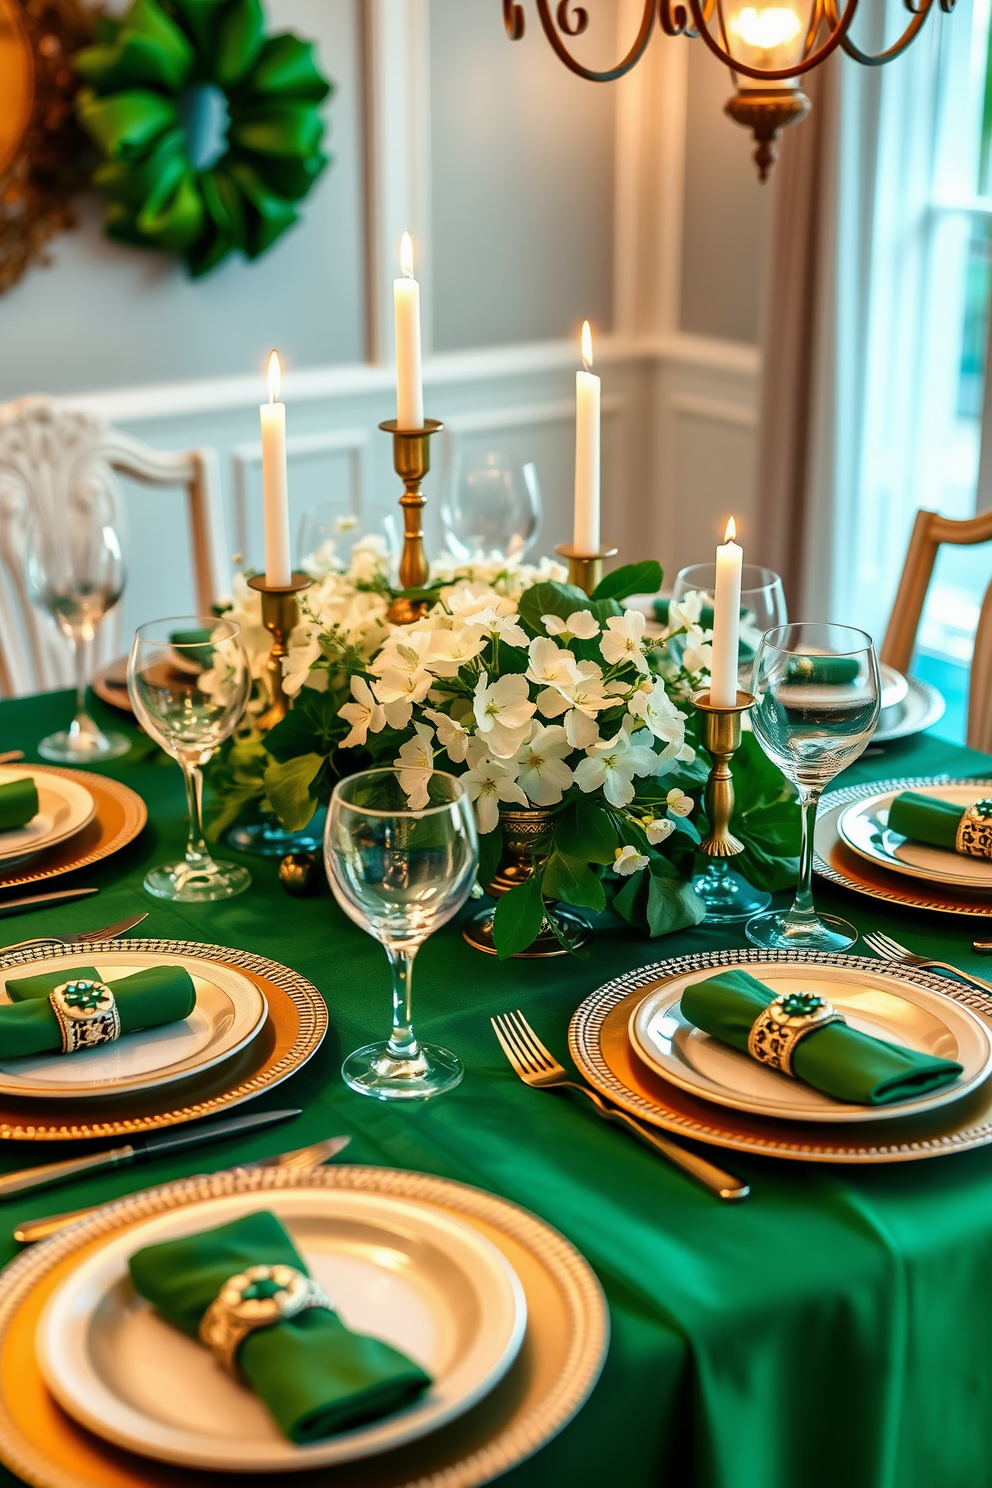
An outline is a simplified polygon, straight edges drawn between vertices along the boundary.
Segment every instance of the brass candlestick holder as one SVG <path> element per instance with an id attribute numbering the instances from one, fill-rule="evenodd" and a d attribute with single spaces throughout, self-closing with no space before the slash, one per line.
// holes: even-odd
<path id="1" fill-rule="evenodd" d="M 422 513 L 426 500 L 421 491 L 421 485 L 430 468 L 430 437 L 444 427 L 440 421 L 427 419 L 422 429 L 401 430 L 394 419 L 380 423 L 379 427 L 392 435 L 394 468 L 404 484 L 404 494 L 400 499 L 404 520 L 403 549 L 399 566 L 399 584 L 402 589 L 424 588 L 429 579 L 429 566 L 423 546 Z M 411 600 L 400 596 L 393 602 L 387 617 L 395 623 L 404 624 L 420 618 L 428 608 L 428 602 L 421 600 Z"/>
<path id="2" fill-rule="evenodd" d="M 266 732 L 284 719 L 289 707 L 289 701 L 284 693 L 282 661 L 288 650 L 288 640 L 299 619 L 297 596 L 312 585 L 312 579 L 304 573 L 294 571 L 289 587 L 269 587 L 264 575 L 256 575 L 248 579 L 249 586 L 261 594 L 263 625 L 273 638 L 266 669 L 272 702 L 258 720 L 258 727 Z"/>
<path id="3" fill-rule="evenodd" d="M 613 557 L 618 553 L 617 547 L 605 548 L 596 553 L 584 553 L 570 545 L 557 545 L 556 552 L 568 561 L 568 580 L 570 584 L 581 589 L 590 597 L 603 578 L 603 561 Z"/>
<path id="4" fill-rule="evenodd" d="M 742 716 L 756 701 L 751 693 L 738 691 L 734 706 L 719 706 L 713 703 L 708 689 L 693 694 L 692 704 L 702 716 L 702 744 L 711 757 L 712 763 L 704 794 L 704 801 L 709 831 L 697 850 L 710 860 L 706 870 L 693 878 L 693 888 L 707 907 L 707 920 L 728 922 L 746 919 L 768 907 L 772 896 L 754 888 L 740 875 L 730 871 L 728 860 L 744 852 L 744 844 L 729 830 L 735 801 L 730 761 L 740 747 L 742 735 Z"/>

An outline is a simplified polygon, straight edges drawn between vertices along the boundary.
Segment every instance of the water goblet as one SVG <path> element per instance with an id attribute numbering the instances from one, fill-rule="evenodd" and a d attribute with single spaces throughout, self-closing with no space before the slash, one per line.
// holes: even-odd
<path id="1" fill-rule="evenodd" d="M 765 912 L 750 919 L 744 929 L 749 941 L 761 947 L 811 949 L 824 952 L 844 951 L 858 940 L 858 930 L 840 917 L 816 914 L 811 890 L 816 814 L 823 787 L 862 753 L 876 727 L 880 702 L 879 668 L 872 639 L 864 632 L 841 624 L 799 623 L 772 629 L 763 637 L 753 666 L 751 725 L 762 749 L 798 789 L 802 814 L 802 828 L 799 877 L 793 907 L 785 913 Z"/>
<path id="2" fill-rule="evenodd" d="M 204 840 L 202 814 L 202 769 L 220 745 L 230 736 L 244 713 L 251 686 L 250 668 L 238 624 L 213 617 L 182 617 L 146 623 L 136 631 L 129 658 L 127 676 L 128 692 L 136 717 L 148 734 L 181 766 L 186 786 L 190 821 L 185 860 L 151 869 L 145 876 L 144 887 L 156 897 L 179 902 L 209 902 L 233 897 L 248 888 L 252 878 L 244 866 L 213 860 Z"/>
<path id="3" fill-rule="evenodd" d="M 468 897 L 476 875 L 478 843 L 472 807 L 459 780 L 445 772 L 380 768 L 347 777 L 336 785 L 328 810 L 324 849 L 326 871 L 334 896 L 349 918 L 384 945 L 392 973 L 393 1018 L 390 1039 L 365 1046 L 350 1054 L 342 1066 L 342 1077 L 353 1090 L 381 1099 L 423 1099 L 453 1088 L 462 1080 L 463 1068 L 457 1056 L 444 1048 L 419 1042 L 411 1024 L 411 979 L 414 956 L 425 939 L 452 918 Z"/>
<path id="4" fill-rule="evenodd" d="M 441 510 L 448 548 L 462 562 L 483 559 L 509 560 L 521 559 L 536 539 L 541 526 L 541 498 L 536 466 L 533 462 L 505 452 L 492 450 L 481 453 L 469 452 L 456 455 L 447 483 Z"/>
<path id="5" fill-rule="evenodd" d="M 57 520 L 43 521 L 39 516 L 28 529 L 23 573 L 32 603 L 51 616 L 74 647 L 76 686 L 76 711 L 69 728 L 43 738 L 37 750 L 44 759 L 63 763 L 85 765 L 118 757 L 128 752 L 131 742 L 125 734 L 103 731 L 86 710 L 86 691 L 90 678 L 93 644 L 97 628 L 122 595 L 125 573 L 117 503 L 110 489 L 94 486 L 71 498 Z"/>
<path id="6" fill-rule="evenodd" d="M 301 519 L 297 543 L 297 567 L 317 579 L 336 569 L 350 567 L 354 548 L 360 544 L 381 556 L 391 573 L 399 557 L 402 541 L 397 509 L 374 504 L 364 504 L 358 513 L 341 501 L 320 503 L 307 509 Z"/>

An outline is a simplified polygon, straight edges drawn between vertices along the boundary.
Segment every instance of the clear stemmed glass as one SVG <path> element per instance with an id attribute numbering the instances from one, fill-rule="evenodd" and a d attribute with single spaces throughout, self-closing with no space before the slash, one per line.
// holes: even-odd
<path id="1" fill-rule="evenodd" d="M 202 806 L 202 768 L 235 728 L 245 711 L 251 684 L 250 671 L 239 628 L 233 621 L 211 617 L 180 617 L 146 623 L 135 634 L 128 663 L 127 681 L 130 700 L 140 725 L 182 766 L 191 818 L 185 860 L 151 869 L 144 879 L 145 888 L 156 897 L 183 902 L 206 902 L 228 898 L 245 891 L 252 879 L 246 867 L 212 859 L 203 837 Z"/>
<path id="2" fill-rule="evenodd" d="M 462 453 L 456 456 L 447 482 L 441 513 L 449 550 L 458 560 L 499 559 L 521 559 L 537 538 L 541 523 L 541 497 L 535 463 L 505 452 L 489 451 Z"/>
<path id="3" fill-rule="evenodd" d="M 315 577 L 320 577 L 334 567 L 348 566 L 356 543 L 373 538 L 378 540 L 391 570 L 399 557 L 401 540 L 397 509 L 373 504 L 364 505 L 357 514 L 345 502 L 324 502 L 308 508 L 301 519 L 297 543 L 297 567 Z"/>
<path id="4" fill-rule="evenodd" d="M 324 851 L 328 879 L 339 905 L 356 924 L 383 944 L 391 965 L 393 986 L 393 1019 L 390 1039 L 365 1046 L 348 1056 L 341 1069 L 344 1080 L 356 1091 L 382 1099 L 426 1098 L 452 1088 L 462 1080 L 463 1068 L 457 1056 L 440 1046 L 419 1043 L 411 1023 L 411 979 L 414 956 L 425 939 L 452 918 L 468 897 L 475 878 L 479 846 L 471 803 L 458 779 L 444 772 L 381 768 L 345 778 L 335 787 L 328 810 Z M 412 772 L 423 778 L 423 809 L 411 809 L 407 790 Z"/>
<path id="5" fill-rule="evenodd" d="M 125 572 L 117 503 L 111 490 L 97 486 L 69 502 L 56 521 L 35 520 L 27 532 L 24 570 L 26 583 L 33 604 L 53 617 L 63 634 L 72 641 L 75 655 L 76 713 L 68 729 L 45 737 L 37 747 L 43 758 L 58 762 L 83 765 L 115 758 L 129 751 L 131 741 L 123 734 L 103 731 L 86 711 L 86 690 L 89 682 L 94 638 L 98 626 L 119 599 L 124 588 Z"/>
<path id="6" fill-rule="evenodd" d="M 752 728 L 764 752 L 798 788 L 802 812 L 800 868 L 794 905 L 787 913 L 761 913 L 748 921 L 744 930 L 751 943 L 765 947 L 841 951 L 856 943 L 859 934 L 848 922 L 833 916 L 817 916 L 812 900 L 812 871 L 816 814 L 823 787 L 862 753 L 876 727 L 880 700 L 880 676 L 874 646 L 867 633 L 844 625 L 821 623 L 797 623 L 771 630 L 762 639 L 755 659 L 752 688 L 756 701 L 750 713 Z"/>
<path id="7" fill-rule="evenodd" d="M 740 620 L 739 684 L 742 690 L 749 690 L 754 659 L 764 631 L 786 624 L 787 619 L 786 601 L 781 579 L 773 570 L 746 564 L 742 572 Z M 755 888 L 723 858 L 709 858 L 704 869 L 693 877 L 693 888 L 707 908 L 707 921 L 725 923 L 746 920 L 770 906 L 771 895 Z M 672 603 L 682 602 L 690 595 L 698 596 L 700 626 L 711 630 L 715 582 L 715 563 L 693 565 L 679 571 L 673 588 Z M 680 637 L 671 644 L 678 654 L 684 643 Z"/>

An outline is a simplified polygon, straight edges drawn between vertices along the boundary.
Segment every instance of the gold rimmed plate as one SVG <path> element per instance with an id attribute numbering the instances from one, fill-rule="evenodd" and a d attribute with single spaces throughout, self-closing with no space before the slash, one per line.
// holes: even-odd
<path id="1" fill-rule="evenodd" d="M 992 896 L 986 891 L 954 887 L 910 877 L 854 851 L 840 834 L 840 818 L 854 804 L 869 801 L 881 795 L 894 795 L 904 791 L 923 791 L 946 788 L 953 784 L 962 790 L 974 786 L 980 795 L 992 792 L 992 781 L 979 776 L 953 782 L 946 777 L 906 777 L 842 788 L 826 793 L 820 803 L 814 839 L 814 870 L 824 879 L 859 895 L 912 908 L 979 918 L 992 917 Z"/>
<path id="2" fill-rule="evenodd" d="M 4 877 L 14 867 L 67 840 L 86 827 L 96 814 L 96 803 L 90 790 L 75 779 L 32 767 L 0 766 L 0 787 L 27 778 L 33 779 L 38 796 L 39 811 L 31 820 L 22 826 L 0 832 L 0 888 Z"/>
<path id="3" fill-rule="evenodd" d="M 662 1128 L 694 1140 L 739 1151 L 802 1161 L 849 1163 L 903 1162 L 943 1156 L 992 1143 L 992 1080 L 986 1079 L 971 1094 L 933 1111 L 880 1120 L 867 1127 L 778 1119 L 722 1106 L 684 1090 L 655 1072 L 636 1052 L 629 1035 L 630 1016 L 649 993 L 689 974 L 740 966 L 760 980 L 763 967 L 842 968 L 850 975 L 891 976 L 955 1000 L 976 1016 L 988 1032 L 992 1027 L 992 997 L 925 970 L 891 966 L 868 958 L 787 951 L 737 950 L 696 954 L 641 968 L 604 985 L 583 1001 L 572 1018 L 568 1039 L 574 1061 L 589 1083 L 622 1108 Z"/>
<path id="4" fill-rule="evenodd" d="M 301 1067 L 316 1052 L 327 1030 L 327 1006 L 317 989 L 297 972 L 253 953 L 221 947 L 166 940 L 129 939 L 126 954 L 188 958 L 209 967 L 228 968 L 246 977 L 264 998 L 269 1015 L 250 1041 L 231 1057 L 158 1088 L 67 1100 L 41 1097 L 27 1099 L 0 1092 L 0 1139 L 47 1141 L 117 1138 L 177 1125 L 226 1110 L 275 1087 Z M 35 970 L 66 958 L 60 945 L 40 952 L 20 953 L 1 959 L 0 970 L 7 977 L 29 967 Z M 89 944 L 78 959 L 96 965 L 122 952 L 116 941 Z"/>
<path id="5" fill-rule="evenodd" d="M 188 1467 L 148 1461 L 90 1433 L 61 1410 L 43 1382 L 36 1351 L 37 1328 L 49 1300 L 80 1266 L 135 1228 L 160 1215 L 184 1211 L 193 1230 L 196 1209 L 232 1195 L 248 1197 L 261 1209 L 285 1190 L 368 1194 L 424 1205 L 471 1226 L 497 1250 L 519 1280 L 526 1303 L 526 1329 L 519 1353 L 495 1388 L 457 1420 L 399 1448 L 340 1467 L 269 1472 L 252 1475 L 252 1484 L 353 1488 L 473 1488 L 502 1476 L 539 1450 L 568 1423 L 585 1402 L 602 1370 L 609 1334 L 609 1317 L 602 1291 L 588 1263 L 553 1228 L 509 1202 L 459 1183 L 401 1170 L 341 1166 L 307 1174 L 283 1169 L 227 1173 L 181 1181 L 110 1204 L 82 1223 L 27 1251 L 6 1269 L 0 1282 L 0 1461 L 37 1488 L 188 1488 L 192 1482 L 221 1486 L 223 1478 Z"/>
<path id="6" fill-rule="evenodd" d="M 63 779 L 85 788 L 94 799 L 96 810 L 91 820 L 66 840 L 53 847 L 42 849 L 27 862 L 0 877 L 0 893 L 12 887 L 39 882 L 92 865 L 119 851 L 137 837 L 147 821 L 147 809 L 141 797 L 118 781 L 93 773 L 64 769 L 60 767 L 30 765 L 30 774 L 38 778 L 39 786 L 43 778 Z"/>
<path id="7" fill-rule="evenodd" d="M 913 841 L 893 832 L 889 826 L 889 810 L 901 791 L 882 788 L 863 800 L 851 804 L 841 813 L 836 828 L 844 843 L 860 857 L 904 876 L 968 892 L 992 894 L 992 861 Z M 992 782 L 962 784 L 949 784 L 929 787 L 916 793 L 955 805 L 962 811 L 989 795 Z"/>

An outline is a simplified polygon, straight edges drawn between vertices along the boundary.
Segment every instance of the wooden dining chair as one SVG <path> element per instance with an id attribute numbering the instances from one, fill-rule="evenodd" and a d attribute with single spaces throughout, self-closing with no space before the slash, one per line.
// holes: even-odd
<path id="1" fill-rule="evenodd" d="M 31 396 L 0 406 L 0 696 L 7 697 L 69 685 L 72 677 L 71 652 L 65 639 L 30 601 L 23 569 L 28 524 L 32 517 L 51 520 L 79 491 L 110 486 L 119 492 L 118 475 L 128 476 L 149 487 L 185 487 L 195 596 L 198 609 L 204 614 L 227 592 L 229 580 L 217 457 L 212 449 L 160 452 L 111 427 L 89 413 L 46 396 Z M 122 644 L 118 606 L 100 631 L 102 660 L 120 653 Z"/>
<path id="2" fill-rule="evenodd" d="M 991 509 L 965 520 L 950 519 L 928 510 L 918 510 L 901 578 L 880 654 L 880 660 L 904 673 L 908 671 L 919 625 L 938 550 L 941 544 L 972 545 L 992 541 L 992 513 Z M 991 583 L 984 596 L 976 632 L 970 677 L 967 740 L 969 747 L 992 753 L 992 587 Z"/>

